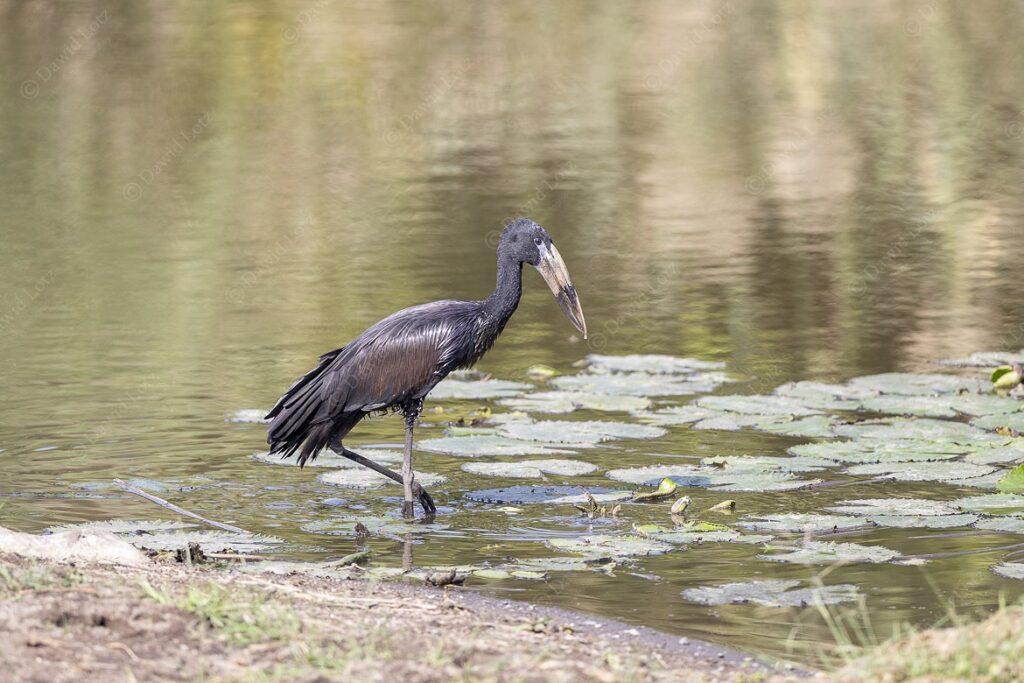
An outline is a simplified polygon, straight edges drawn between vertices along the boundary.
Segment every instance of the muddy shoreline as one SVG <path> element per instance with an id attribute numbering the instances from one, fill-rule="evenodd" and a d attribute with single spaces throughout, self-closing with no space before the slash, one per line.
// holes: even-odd
<path id="1" fill-rule="evenodd" d="M 219 681 L 366 681 L 402 679 L 409 681 L 482 680 L 747 681 L 801 673 L 720 646 L 572 611 L 480 595 L 472 590 L 450 586 L 441 588 L 403 583 L 314 577 L 304 574 L 247 574 L 232 566 L 188 566 L 165 560 L 132 567 L 79 562 L 72 564 L 0 554 L 0 662 L 16 681 L 204 680 Z"/>

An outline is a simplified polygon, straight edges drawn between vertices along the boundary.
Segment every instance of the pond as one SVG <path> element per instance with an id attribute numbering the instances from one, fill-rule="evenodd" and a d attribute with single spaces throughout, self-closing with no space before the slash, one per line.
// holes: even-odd
<path id="1" fill-rule="evenodd" d="M 373 567 L 521 564 L 519 576 L 484 572 L 466 584 L 485 593 L 590 612 L 812 664 L 835 638 L 818 609 L 803 607 L 817 579 L 831 587 L 824 595 L 883 637 L 902 625 L 930 626 L 948 614 L 981 615 L 1024 593 L 1024 581 L 992 572 L 1013 550 L 912 559 L 1024 542 L 1018 516 L 971 498 L 994 493 L 994 474 L 1018 461 L 1017 442 L 994 428 L 1021 424 L 1018 408 L 973 395 L 991 367 L 949 367 L 934 361 L 1024 348 L 1024 283 L 1019 276 L 1024 200 L 1024 55 L 1018 48 L 1024 17 L 1022 4 L 873 3 L 870 11 L 844 3 L 531 3 L 271 2 L 259 4 L 75 2 L 56 8 L 0 0 L 0 363 L 0 524 L 28 531 L 96 519 L 172 519 L 171 514 L 109 485 L 118 477 L 209 517 L 284 541 L 271 554 L 292 559 L 335 559 L 368 545 Z M 430 400 L 418 432 L 417 469 L 427 474 L 441 513 L 429 527 L 398 524 L 399 487 L 352 488 L 351 472 L 335 467 L 294 468 L 263 462 L 265 427 L 253 420 L 323 354 L 398 308 L 439 298 L 480 298 L 493 288 L 495 242 L 505 219 L 526 214 L 548 228 L 573 274 L 592 335 L 579 340 L 538 276 L 528 271 L 520 310 L 477 370 L 513 385 L 448 385 L 446 397 Z M 359 425 L 347 445 L 391 463 L 403 437 L 401 419 L 381 416 Z M 633 503 L 600 493 L 651 491 L 667 475 L 680 487 L 664 501 Z M 707 524 L 675 528 L 668 507 L 689 494 L 688 520 Z M 842 386 L 790 385 L 786 400 L 709 397 L 766 394 L 797 380 Z M 582 486 L 596 495 L 608 514 L 581 515 Z M 847 531 L 800 547 L 804 526 Z M 477 429 L 446 434 L 446 422 L 491 416 Z M 920 421 L 850 426 L 859 421 L 905 413 Z M 957 378 L 854 378 L 895 371 Z M 677 360 L 620 360 L 634 354 L 661 354 Z M 354 538 L 356 521 L 368 526 L 369 541 Z M 707 509 L 733 499 L 732 515 Z"/>

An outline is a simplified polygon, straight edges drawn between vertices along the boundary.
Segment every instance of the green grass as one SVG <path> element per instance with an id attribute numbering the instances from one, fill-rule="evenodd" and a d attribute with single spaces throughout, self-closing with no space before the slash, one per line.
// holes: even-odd
<path id="1" fill-rule="evenodd" d="M 59 589 L 74 587 L 82 582 L 82 577 L 74 568 L 56 567 L 48 567 L 31 563 L 20 565 L 4 562 L 0 566 L 0 599 L 8 599 L 24 591 L 37 591 Z"/>
<path id="2" fill-rule="evenodd" d="M 195 616 L 208 628 L 220 635 L 233 645 L 243 646 L 260 642 L 293 640 L 301 635 L 302 627 L 300 618 L 291 610 L 264 604 L 266 596 L 240 590 L 230 590 L 212 582 L 203 587 L 190 587 L 183 596 L 175 597 L 153 586 L 143 578 L 140 585 L 146 597 L 160 604 L 171 605 Z"/>

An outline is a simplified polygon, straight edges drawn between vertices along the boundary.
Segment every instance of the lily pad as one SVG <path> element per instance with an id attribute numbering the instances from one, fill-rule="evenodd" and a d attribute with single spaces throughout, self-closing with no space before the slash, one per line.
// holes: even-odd
<path id="1" fill-rule="evenodd" d="M 487 455 L 500 456 L 543 455 L 560 455 L 573 454 L 573 451 L 547 444 L 530 442 L 498 435 L 475 435 L 469 436 L 441 437 L 419 441 L 416 446 L 423 451 L 434 452 L 463 457 L 475 457 Z"/>
<path id="2" fill-rule="evenodd" d="M 429 398 L 437 400 L 450 400 L 465 399 L 478 400 L 502 398 L 516 396 L 533 389 L 533 385 L 527 383 L 494 379 L 485 379 L 466 381 L 447 379 L 439 383 L 429 394 Z"/>
<path id="3" fill-rule="evenodd" d="M 740 522 L 740 526 L 753 530 L 783 533 L 826 533 L 836 531 L 843 531 L 864 526 L 866 521 L 862 518 L 842 515 L 808 514 L 800 513 L 784 513 L 786 514 L 764 515 L 749 518 Z"/>
<path id="4" fill-rule="evenodd" d="M 514 566 L 526 571 L 550 572 L 567 571 L 590 571 L 608 564 L 604 562 L 596 562 L 578 557 L 550 557 L 546 558 L 539 558 L 519 559 Z"/>
<path id="5" fill-rule="evenodd" d="M 97 521 L 49 526 L 46 530 L 47 533 L 57 533 L 75 530 L 90 532 L 108 532 L 124 536 L 143 534 L 161 533 L 196 527 L 196 524 L 162 520 L 114 520 Z"/>
<path id="6" fill-rule="evenodd" d="M 418 534 L 440 531 L 448 528 L 447 524 L 436 522 L 424 523 L 405 520 L 397 517 L 365 515 L 354 515 L 356 516 L 335 517 L 307 522 L 300 527 L 303 532 L 322 535 L 354 537 L 358 535 L 357 526 L 364 527 L 370 534 L 391 534 L 395 535 Z"/>
<path id="7" fill-rule="evenodd" d="M 316 478 L 322 483 L 343 488 L 364 489 L 378 488 L 388 485 L 398 485 L 398 483 L 368 468 L 341 468 L 322 473 Z M 447 478 L 443 475 L 414 471 L 415 478 L 422 486 L 429 487 L 447 482 Z"/>
<path id="8" fill-rule="evenodd" d="M 719 411 L 733 412 L 750 415 L 800 417 L 821 414 L 820 410 L 804 406 L 801 402 L 783 396 L 761 395 L 731 395 L 727 396 L 711 396 L 703 397 L 695 401 L 695 405 L 704 408 Z"/>
<path id="9" fill-rule="evenodd" d="M 791 447 L 788 452 L 797 456 L 823 458 L 842 463 L 859 464 L 889 462 L 908 462 L 950 460 L 959 458 L 963 454 L 970 451 L 971 447 L 954 444 L 937 443 L 926 440 L 908 440 L 889 442 L 881 442 L 874 440 L 860 440 L 803 444 Z"/>
<path id="10" fill-rule="evenodd" d="M 847 468 L 846 473 L 856 476 L 886 477 L 901 481 L 939 481 L 946 482 L 976 478 L 993 472 L 994 468 L 986 466 L 960 462 L 945 461 L 937 462 L 880 463 L 857 465 Z"/>
<path id="11" fill-rule="evenodd" d="M 662 437 L 666 431 L 659 427 L 621 422 L 603 421 L 583 421 L 543 420 L 541 421 L 522 421 L 510 422 L 501 427 L 500 433 L 511 438 L 538 442 L 579 445 L 592 445 L 604 441 L 615 439 L 646 439 Z"/>
<path id="12" fill-rule="evenodd" d="M 807 541 L 802 546 L 794 548 L 780 548 L 776 550 L 786 550 L 784 554 L 767 554 L 757 555 L 758 559 L 776 562 L 786 562 L 798 564 L 865 563 L 886 563 L 903 558 L 902 553 L 880 546 L 869 546 L 853 543 L 844 543 L 813 541 Z"/>
<path id="13" fill-rule="evenodd" d="M 755 429 L 762 431 L 788 436 L 813 438 L 814 437 L 829 437 L 834 435 L 834 427 L 839 421 L 834 417 L 822 415 L 811 416 L 793 419 L 773 418 L 758 421 L 751 425 Z"/>
<path id="14" fill-rule="evenodd" d="M 986 430 L 990 430 L 1009 429 L 1018 432 L 1024 432 L 1024 413 L 1011 413 L 1013 414 L 993 415 L 989 415 L 982 417 L 978 417 L 971 421 L 971 425 Z"/>
<path id="15" fill-rule="evenodd" d="M 1011 365 L 1015 363 L 1024 363 L 1024 353 L 998 352 L 975 352 L 966 357 L 957 358 L 938 361 L 939 364 L 955 367 L 973 367 L 986 368 L 1004 365 Z"/>
<path id="16" fill-rule="evenodd" d="M 1024 563 L 1019 563 L 1007 562 L 992 567 L 992 570 L 996 573 L 1007 578 L 1020 580 L 1024 580 Z"/>
<path id="17" fill-rule="evenodd" d="M 719 370 L 725 368 L 725 362 L 709 361 L 656 354 L 609 355 L 589 354 L 586 359 L 589 366 L 593 369 L 611 372 L 644 372 L 654 374 L 689 374 L 700 371 Z"/>
<path id="18" fill-rule="evenodd" d="M 241 534 L 222 531 L 179 531 L 124 536 L 126 540 L 141 548 L 159 551 L 171 551 L 180 549 L 197 542 L 205 552 L 236 552 L 245 554 L 271 551 L 279 549 L 285 542 L 281 539 L 255 534 Z"/>
<path id="19" fill-rule="evenodd" d="M 809 381 L 800 381 L 785 384 L 775 389 L 773 394 L 792 399 L 807 407 L 830 411 L 854 411 L 860 409 L 863 400 L 878 396 L 877 392 L 869 389 Z"/>
<path id="20" fill-rule="evenodd" d="M 598 469 L 596 465 L 580 461 L 559 459 L 539 459 L 516 462 L 470 462 L 462 465 L 461 469 L 467 473 L 488 476 L 515 478 L 543 478 L 545 474 L 550 474 L 562 476 L 578 476 L 592 473 Z"/>
<path id="21" fill-rule="evenodd" d="M 655 485 L 667 476 L 681 486 L 705 487 L 720 491 L 778 491 L 798 489 L 817 483 L 818 480 L 798 480 L 792 473 L 780 470 L 766 469 L 761 471 L 753 470 L 733 470 L 711 466 L 669 465 L 617 469 L 607 472 L 606 476 L 611 479 L 629 483 Z"/>
<path id="22" fill-rule="evenodd" d="M 672 551 L 674 549 L 672 545 L 640 536 L 632 535 L 605 535 L 599 534 L 572 538 L 552 538 L 545 541 L 546 545 L 553 549 L 588 556 L 608 556 L 616 558 L 657 555 Z"/>
<path id="23" fill-rule="evenodd" d="M 480 502 L 500 504 L 570 504 L 587 501 L 579 486 L 538 486 L 520 485 L 514 486 L 481 490 L 468 492 L 464 495 L 467 499 Z M 628 499 L 632 493 L 599 487 L 588 488 L 591 494 L 598 502 L 607 502 Z"/>
<path id="24" fill-rule="evenodd" d="M 1006 516 L 1001 516 L 997 517 L 987 518 L 978 521 L 974 526 L 979 529 L 982 529 L 1017 534 L 1024 534 L 1024 517 Z"/>
<path id="25" fill-rule="evenodd" d="M 1006 446 L 1008 447 L 980 449 L 966 456 L 965 460 L 972 463 L 984 465 L 1003 464 L 1024 464 L 1024 448 L 1017 446 Z"/>
<path id="26" fill-rule="evenodd" d="M 691 404 L 680 406 L 673 406 L 651 412 L 645 412 L 637 413 L 637 417 L 645 421 L 660 425 L 692 424 L 704 419 L 721 415 L 722 412 L 699 407 Z"/>
<path id="27" fill-rule="evenodd" d="M 837 466 L 835 462 L 827 459 L 799 456 L 715 456 L 702 459 L 700 464 L 720 467 L 735 472 L 763 472 L 776 470 L 799 473 L 820 471 Z"/>
<path id="28" fill-rule="evenodd" d="M 952 515 L 924 516 L 902 515 L 877 515 L 867 516 L 867 520 L 884 527 L 901 528 L 923 528 L 944 529 L 962 527 L 967 527 L 978 521 L 978 516 L 971 514 L 954 514 Z"/>
<path id="29" fill-rule="evenodd" d="M 942 397 L 928 396 L 903 396 L 885 395 L 863 401 L 862 406 L 863 410 L 870 412 L 900 415 L 928 417 L 956 417 L 958 413 L 951 406 L 951 399 Z"/>
<path id="30" fill-rule="evenodd" d="M 959 394 L 963 392 L 985 393 L 990 391 L 988 384 L 978 379 L 961 377 L 954 375 L 903 373 L 886 373 L 855 378 L 849 382 L 849 386 L 872 390 L 884 394 L 891 394 L 909 396 L 917 396 L 943 394 Z"/>
<path id="31" fill-rule="evenodd" d="M 1010 440 L 960 422 L 922 418 L 888 418 L 876 420 L 869 420 L 836 427 L 836 435 L 850 438 L 891 442 L 906 440 L 929 440 L 939 444 L 952 443 L 966 445 L 991 444 L 1005 445 Z"/>
<path id="32" fill-rule="evenodd" d="M 364 468 L 366 467 L 349 459 L 338 455 L 328 450 L 323 450 L 315 458 L 306 462 L 305 467 L 345 468 L 347 469 Z M 401 463 L 404 455 L 396 451 L 387 451 L 379 449 L 366 449 L 357 452 L 380 464 L 389 465 Z M 282 458 L 280 454 L 271 454 L 267 452 L 260 452 L 252 455 L 252 459 L 263 463 L 284 466 L 299 467 L 297 460 L 294 456 L 286 459 Z"/>
<path id="33" fill-rule="evenodd" d="M 949 505 L 966 510 L 989 513 L 1000 510 L 1007 511 L 1024 511 L 1024 496 L 1013 494 L 1001 493 L 961 498 L 949 502 Z"/>
<path id="34" fill-rule="evenodd" d="M 952 503 L 918 498 L 880 498 L 878 499 L 860 499 L 839 501 L 836 505 L 826 509 L 834 512 L 859 516 L 882 515 L 905 516 L 935 516 L 954 515 L 960 512 L 959 508 Z"/>
<path id="35" fill-rule="evenodd" d="M 515 410 L 531 413 L 564 414 L 580 409 L 610 412 L 636 412 L 645 410 L 651 406 L 651 400 L 642 396 L 613 395 L 566 391 L 548 391 L 546 392 L 537 392 L 520 397 L 498 400 L 499 404 Z"/>
<path id="36" fill-rule="evenodd" d="M 998 483 L 1005 470 L 997 470 L 989 474 L 966 479 L 955 479 L 943 480 L 943 482 L 954 486 L 997 490 Z"/>
<path id="37" fill-rule="evenodd" d="M 681 592 L 684 598 L 693 602 L 709 605 L 742 604 L 756 604 L 768 607 L 804 607 L 816 605 L 836 604 L 856 600 L 858 595 L 857 586 L 845 584 L 797 589 L 801 582 L 796 580 L 761 580 L 741 583 L 731 583 L 687 589 Z"/>
<path id="38" fill-rule="evenodd" d="M 683 377 L 673 375 L 633 372 L 612 374 L 604 373 L 584 373 L 554 378 L 549 384 L 557 390 L 619 396 L 686 396 L 707 393 L 713 391 L 728 381 L 728 377 L 721 373 L 705 373 Z"/>

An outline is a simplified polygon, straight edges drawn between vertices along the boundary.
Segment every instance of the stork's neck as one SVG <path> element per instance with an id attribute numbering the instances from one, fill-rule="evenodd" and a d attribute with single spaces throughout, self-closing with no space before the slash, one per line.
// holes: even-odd
<path id="1" fill-rule="evenodd" d="M 497 322 L 499 332 L 517 308 L 522 292 L 522 264 L 519 260 L 499 253 L 497 265 L 497 274 L 495 291 L 483 302 L 484 310 L 490 318 Z"/>

